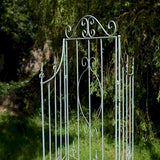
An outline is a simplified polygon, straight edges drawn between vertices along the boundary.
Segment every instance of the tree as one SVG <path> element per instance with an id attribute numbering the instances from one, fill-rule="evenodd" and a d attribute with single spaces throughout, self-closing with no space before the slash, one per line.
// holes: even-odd
<path id="1" fill-rule="evenodd" d="M 0 54 L 4 54 L 4 71 L 3 69 L 1 80 L 18 80 L 18 72 L 20 72 L 20 63 L 25 56 L 26 58 L 29 54 L 30 49 L 31 49 L 33 44 L 34 34 L 35 27 L 33 26 L 31 18 L 29 13 L 28 10 L 26 2 L 23 0 L 13 0 L 15 1 L 9 0 L 3 0 L 2 2 L 1 0 L 0 13 L 1 17 L 0 18 L 0 39 L 1 43 L 0 48 Z"/>

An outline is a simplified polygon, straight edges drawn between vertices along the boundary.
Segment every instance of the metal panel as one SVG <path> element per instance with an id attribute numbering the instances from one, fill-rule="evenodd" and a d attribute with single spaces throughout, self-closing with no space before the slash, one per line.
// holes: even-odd
<path id="1" fill-rule="evenodd" d="M 104 92 L 104 63 L 103 55 L 104 49 L 104 45 L 109 39 L 113 39 L 115 43 L 115 47 L 113 47 L 115 60 L 115 160 L 127 160 L 134 159 L 134 58 L 132 61 L 130 66 L 129 61 L 129 57 L 125 60 L 123 59 L 121 51 L 121 35 L 116 36 L 116 25 L 114 21 L 109 21 L 107 26 L 110 31 L 112 28 L 112 34 L 109 34 L 95 17 L 90 15 L 86 15 L 80 19 L 73 31 L 71 27 L 67 26 L 65 30 L 66 38 L 63 39 L 62 54 L 58 68 L 57 66 L 56 57 L 54 57 L 54 75 L 44 81 L 43 63 L 41 66 L 40 74 L 41 98 L 42 126 L 42 137 L 43 159 L 44 160 L 46 159 L 46 153 L 49 153 L 49 159 L 64 160 L 74 159 L 79 160 L 81 159 L 81 147 L 80 126 L 81 114 L 88 131 L 88 151 L 88 157 L 85 158 L 89 160 L 107 159 L 107 155 L 105 155 L 104 140 Z M 76 57 L 75 65 L 76 67 L 76 93 L 75 98 L 76 96 L 77 130 L 76 137 L 70 139 L 70 115 L 69 86 L 70 81 L 69 74 L 69 46 L 71 41 L 75 41 L 74 45 Z M 97 81 L 100 92 L 100 108 L 97 117 L 93 119 L 92 97 L 91 92 L 91 84 L 93 80 Z M 101 155 L 97 151 L 93 151 L 94 134 L 96 134 L 97 130 L 94 126 L 94 124 L 98 118 L 101 122 Z M 86 74 L 87 76 L 86 82 L 87 80 L 88 104 L 84 104 L 88 111 L 88 116 L 84 113 L 84 109 L 81 103 L 80 87 Z M 98 41 L 99 53 L 99 59 L 94 55 L 92 47 L 94 41 Z M 86 55 L 81 56 L 82 49 L 80 45 L 82 41 L 86 43 Z M 45 133 L 45 119 L 48 119 L 48 136 Z M 46 102 L 44 92 L 45 86 L 47 84 L 47 93 L 48 101 Z M 94 67 L 97 67 L 97 61 L 99 64 L 99 73 L 94 72 Z M 99 36 L 98 30 L 94 29 L 93 25 L 97 25 L 101 31 Z M 80 25 L 82 29 L 81 33 L 77 33 Z M 46 112 L 46 103 L 47 103 L 48 115 Z M 74 138 L 77 142 L 77 146 L 74 142 Z M 45 147 L 47 143 L 49 147 Z"/>

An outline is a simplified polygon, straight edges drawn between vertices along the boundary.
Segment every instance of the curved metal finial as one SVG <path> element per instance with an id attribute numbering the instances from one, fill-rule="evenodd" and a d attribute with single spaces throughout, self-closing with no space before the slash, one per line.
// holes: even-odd
<path id="1" fill-rule="evenodd" d="M 41 63 L 41 67 L 40 71 L 39 78 L 42 78 L 42 80 L 45 76 L 43 70 L 43 63 Z"/>
<path id="2" fill-rule="evenodd" d="M 132 60 L 131 67 L 131 71 L 129 73 L 128 69 L 129 71 L 129 65 L 128 54 L 127 56 L 127 60 L 126 64 L 124 68 L 126 74 L 130 76 L 133 76 L 134 74 L 134 57 Z M 121 63 L 124 65 L 124 62 Z"/>
<path id="3" fill-rule="evenodd" d="M 53 69 L 55 73 L 57 68 L 56 60 L 56 56 L 54 56 L 54 62 Z"/>
<path id="4" fill-rule="evenodd" d="M 97 152 L 96 150 L 95 157 L 93 160 L 98 160 L 97 153 Z"/>
<path id="5" fill-rule="evenodd" d="M 75 35 L 78 27 L 80 24 L 82 27 L 86 27 L 87 28 L 83 29 L 81 35 L 82 33 L 82 38 L 91 38 L 95 37 L 96 33 L 95 29 L 92 28 L 92 26 L 96 23 L 98 23 L 99 27 L 101 28 L 104 33 L 104 36 L 113 36 L 116 32 L 116 23 L 112 20 L 109 21 L 107 27 L 109 30 L 113 28 L 113 30 L 114 30 L 112 34 L 109 34 L 104 28 L 101 24 L 94 16 L 90 15 L 85 15 L 87 16 L 82 17 L 77 24 L 73 31 L 72 32 L 72 27 L 68 25 L 67 25 L 65 30 L 65 34 L 68 39 L 74 38 Z M 71 33 L 70 35 L 68 34 Z"/>

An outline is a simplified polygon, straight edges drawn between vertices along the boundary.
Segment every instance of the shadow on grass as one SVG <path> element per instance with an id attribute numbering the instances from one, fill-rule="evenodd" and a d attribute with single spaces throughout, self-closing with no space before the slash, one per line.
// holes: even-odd
<path id="1" fill-rule="evenodd" d="M 0 160 L 37 160 L 42 159 L 42 149 L 41 134 L 42 136 L 41 129 L 41 123 L 40 119 L 38 120 L 31 120 L 31 118 L 23 117 L 17 117 L 11 116 L 7 114 L 3 114 L 5 115 L 0 115 Z M 45 126 L 45 139 L 46 153 L 47 155 L 49 150 L 48 148 L 49 144 L 48 143 L 48 134 L 49 136 L 48 130 L 48 126 Z M 54 151 L 54 142 L 55 136 L 56 135 L 52 134 L 52 141 L 53 153 Z M 70 135 L 70 143 L 74 142 L 73 141 L 74 134 L 73 133 L 71 137 Z M 59 143 L 60 135 L 58 133 L 57 137 L 58 145 Z M 64 142 L 65 137 L 62 134 L 62 141 Z"/>
<path id="2" fill-rule="evenodd" d="M 154 145 L 152 145 L 150 150 L 151 156 L 151 160 L 160 160 L 160 154 L 159 149 L 159 145 L 158 142 L 156 146 Z"/>
<path id="3" fill-rule="evenodd" d="M 39 127 L 34 123 L 30 121 L 26 118 L 22 117 L 14 117 L 7 115 L 0 115 L 0 160 L 10 160 L 8 159 L 15 160 L 21 159 L 26 160 L 31 160 L 35 158 L 37 156 L 41 156 L 42 152 L 41 143 L 41 127 Z"/>

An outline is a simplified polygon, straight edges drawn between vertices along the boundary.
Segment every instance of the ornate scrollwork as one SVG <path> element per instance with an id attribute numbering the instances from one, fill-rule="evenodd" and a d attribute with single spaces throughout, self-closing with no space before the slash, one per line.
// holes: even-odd
<path id="1" fill-rule="evenodd" d="M 112 20 L 111 19 L 108 23 L 108 29 L 110 29 L 114 28 L 114 30 L 112 34 L 110 35 L 114 35 L 116 32 L 116 23 Z"/>
<path id="2" fill-rule="evenodd" d="M 85 27 L 86 25 L 86 29 L 82 30 L 82 36 L 83 38 L 88 37 L 94 37 L 96 32 L 95 31 L 94 29 L 90 29 L 90 26 L 94 25 L 95 21 L 93 17 L 89 17 L 88 19 L 86 18 L 82 18 L 81 25 L 81 26 Z"/>
<path id="3" fill-rule="evenodd" d="M 83 57 L 81 61 L 82 66 L 84 67 L 88 66 L 86 65 L 89 64 L 89 61 L 87 57 Z"/>
<path id="4" fill-rule="evenodd" d="M 92 60 L 91 65 L 93 68 L 96 67 L 97 63 L 97 59 L 95 57 L 91 57 L 90 60 L 91 62 Z"/>
<path id="5" fill-rule="evenodd" d="M 87 67 L 91 68 L 91 66 L 94 67 L 96 67 L 97 61 L 98 60 L 94 57 L 91 57 L 90 59 L 86 57 L 83 57 L 81 61 L 81 63 L 83 67 Z M 87 66 L 87 64 L 88 64 L 88 65 Z M 93 70 L 92 69 L 92 71 L 93 71 Z"/>
<path id="6" fill-rule="evenodd" d="M 97 59 L 94 57 L 89 58 L 87 57 L 83 57 L 81 61 L 81 65 L 84 67 L 86 67 L 80 76 L 78 84 L 78 89 L 80 85 L 80 83 L 82 78 L 86 71 L 87 72 L 89 69 L 92 73 L 96 78 L 96 79 L 98 82 L 100 89 L 101 91 L 102 89 L 101 83 L 100 81 L 97 74 L 93 71 L 92 67 L 96 67 L 97 63 Z M 79 94 L 78 93 L 78 98 L 80 110 L 83 116 L 83 117 L 89 126 L 89 123 L 83 111 L 80 100 Z M 100 109 L 97 117 L 96 118 L 96 119 L 93 123 L 97 120 L 100 115 L 101 111 L 101 109 Z"/>
<path id="7" fill-rule="evenodd" d="M 87 27 L 81 31 L 83 32 L 81 33 L 83 38 L 91 38 L 95 37 L 96 33 L 95 29 L 92 28 L 92 26 L 96 23 L 98 24 L 104 33 L 103 37 L 104 36 L 113 36 L 116 32 L 116 24 L 113 20 L 109 21 L 107 27 L 109 30 L 113 28 L 113 33 L 111 34 L 108 33 L 101 24 L 95 17 L 90 15 L 85 15 L 87 16 L 82 17 L 77 24 L 74 30 L 72 31 L 71 25 L 70 27 L 68 24 L 65 30 L 65 34 L 68 39 L 74 38 L 75 35 L 78 27 L 80 24 L 83 27 Z M 70 32 L 71 32 L 73 33 L 69 35 Z"/>

